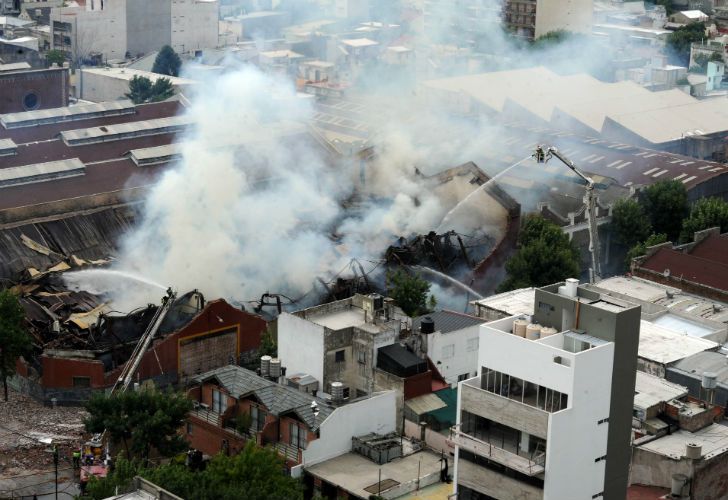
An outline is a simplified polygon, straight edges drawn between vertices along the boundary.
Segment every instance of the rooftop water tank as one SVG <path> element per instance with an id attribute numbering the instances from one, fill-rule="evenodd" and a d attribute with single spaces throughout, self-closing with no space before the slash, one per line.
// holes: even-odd
<path id="1" fill-rule="evenodd" d="M 270 369 L 269 376 L 272 378 L 279 378 L 281 375 L 281 360 L 277 358 L 274 358 L 270 360 Z"/>
<path id="2" fill-rule="evenodd" d="M 513 321 L 513 334 L 525 338 L 526 336 L 526 330 L 528 323 L 528 321 L 524 319 L 517 319 Z"/>
<path id="3" fill-rule="evenodd" d="M 536 340 L 540 338 L 542 326 L 538 324 L 528 324 L 526 328 L 526 338 L 530 340 Z"/>
<path id="4" fill-rule="evenodd" d="M 260 375 L 263 377 L 268 377 L 270 373 L 270 363 L 272 359 L 272 357 L 268 355 L 265 355 L 260 357 Z"/>

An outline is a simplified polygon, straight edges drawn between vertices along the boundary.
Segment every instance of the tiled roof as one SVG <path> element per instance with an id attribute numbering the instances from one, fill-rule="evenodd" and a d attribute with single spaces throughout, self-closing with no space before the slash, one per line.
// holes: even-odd
<path id="1" fill-rule="evenodd" d="M 447 310 L 443 310 L 414 318 L 412 322 L 412 331 L 418 331 L 422 320 L 426 317 L 430 318 L 434 321 L 435 327 L 435 331 L 439 331 L 443 333 L 448 333 L 484 323 L 485 319 Z"/>
<path id="2" fill-rule="evenodd" d="M 253 396 L 261 402 L 271 414 L 279 416 L 293 412 L 313 430 L 317 429 L 321 424 L 335 409 L 322 400 L 316 398 L 311 395 L 288 386 L 282 385 L 261 377 L 251 371 L 235 365 L 228 365 L 194 377 L 193 381 L 201 383 L 215 379 L 226 389 L 231 396 L 237 399 L 249 396 Z M 316 400 L 319 409 L 319 413 L 315 418 L 310 404 Z"/>

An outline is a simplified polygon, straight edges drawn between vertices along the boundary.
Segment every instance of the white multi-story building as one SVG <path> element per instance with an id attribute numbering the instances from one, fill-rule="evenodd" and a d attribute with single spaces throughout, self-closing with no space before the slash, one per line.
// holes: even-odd
<path id="1" fill-rule="evenodd" d="M 215 47 L 218 43 L 218 0 L 156 0 L 152 2 L 145 0 L 89 0 L 83 5 L 53 7 L 50 15 L 52 31 L 52 48 L 69 52 L 74 58 L 87 59 L 97 54 L 104 60 L 134 57 L 156 51 L 167 44 L 180 53 L 193 53 L 198 50 Z"/>
<path id="2" fill-rule="evenodd" d="M 477 375 L 480 326 L 486 320 L 473 316 L 448 310 L 444 310 L 412 319 L 412 332 L 420 334 L 412 337 L 421 341 L 418 351 L 430 359 L 446 382 L 455 387 L 459 381 L 465 380 Z"/>
<path id="3" fill-rule="evenodd" d="M 457 424 L 451 438 L 456 447 L 455 477 L 458 500 L 479 500 L 484 498 L 557 500 L 602 498 L 625 499 L 628 480 L 633 399 L 639 330 L 640 307 L 578 287 L 575 280 L 537 290 L 533 315 L 512 316 L 481 326 L 478 375 L 459 384 Z"/>

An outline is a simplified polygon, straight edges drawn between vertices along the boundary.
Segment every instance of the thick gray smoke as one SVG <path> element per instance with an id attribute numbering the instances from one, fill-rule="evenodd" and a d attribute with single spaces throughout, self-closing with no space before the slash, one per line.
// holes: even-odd
<path id="1" fill-rule="evenodd" d="M 197 124 L 183 141 L 180 165 L 166 173 L 149 194 L 138 227 L 125 239 L 116 268 L 185 291 L 196 287 L 212 297 L 220 296 L 235 300 L 253 300 L 268 290 L 297 298 L 311 290 L 318 276 L 328 280 L 353 258 L 377 260 L 397 236 L 427 232 L 437 225 L 448 209 L 414 172 L 414 151 L 392 146 L 368 167 L 366 187 L 359 186 L 359 164 L 326 161 L 322 149 L 304 130 L 313 112 L 309 100 L 297 95 L 293 87 L 248 67 L 211 80 L 196 97 L 189 113 Z M 363 200 L 346 210 L 341 205 L 355 193 Z M 142 298 L 115 297 L 118 303 L 139 303 Z M 155 299 L 158 292 L 154 290 L 148 300 Z"/>
<path id="2" fill-rule="evenodd" d="M 480 160 L 485 147 L 498 140 L 499 129 L 483 118 L 453 118 L 451 110 L 436 108 L 410 81 L 402 82 L 379 71 L 377 80 L 362 82 L 360 100 L 371 105 L 372 115 L 384 110 L 377 134 L 371 141 L 377 157 L 368 163 L 363 176 L 358 161 L 334 159 L 306 130 L 314 113 L 311 98 L 296 94 L 293 84 L 247 67 L 205 81 L 198 91 L 188 112 L 196 124 L 182 141 L 182 160 L 153 187 L 141 211 L 142 217 L 134 231 L 125 239 L 115 268 L 184 291 L 197 288 L 209 296 L 244 302 L 254 300 L 267 291 L 299 298 L 310 292 L 319 277 L 329 281 L 353 259 L 378 260 L 396 237 L 425 233 L 438 227 L 449 210 L 474 189 L 474 185 L 457 186 L 447 193 L 415 172 L 433 173 L 472 160 L 493 175 Z M 464 233 L 482 231 L 497 237 L 502 230 L 500 208 L 482 201 L 481 211 L 461 211 L 471 216 L 454 220 L 452 228 Z M 527 52 L 496 31 L 489 43 L 493 54 L 511 54 L 519 67 L 549 61 L 549 51 Z M 159 290 L 148 288 L 114 296 L 119 308 L 136 306 L 145 301 L 158 301 Z M 580 40 L 578 48 L 565 44 L 557 50 L 583 56 L 567 58 L 573 67 L 596 58 Z M 510 64 L 510 57 L 499 57 L 496 62 L 484 64 L 491 69 Z M 419 62 L 429 64 L 426 55 Z M 452 308 L 461 308 L 457 299 Z M 448 73 L 442 68 L 438 77 Z"/>

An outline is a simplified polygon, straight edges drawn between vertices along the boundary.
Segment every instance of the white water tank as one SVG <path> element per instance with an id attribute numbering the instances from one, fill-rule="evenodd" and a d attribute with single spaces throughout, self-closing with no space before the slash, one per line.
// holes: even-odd
<path id="1" fill-rule="evenodd" d="M 690 459 L 700 459 L 702 456 L 702 445 L 698 443 L 686 443 L 686 449 L 685 456 Z"/>
<path id="2" fill-rule="evenodd" d="M 703 389 L 710 390 L 715 389 L 717 385 L 717 374 L 713 372 L 704 372 L 702 376 L 702 385 Z"/>
<path id="3" fill-rule="evenodd" d="M 341 402 L 344 398 L 344 388 L 343 383 L 339 382 L 331 382 L 331 392 L 332 400 L 336 402 Z"/>
<path id="4" fill-rule="evenodd" d="M 677 498 L 681 498 L 685 495 L 683 493 L 688 480 L 687 476 L 683 474 L 673 474 L 671 484 L 671 495 Z"/>
<path id="5" fill-rule="evenodd" d="M 263 377 L 268 377 L 270 373 L 270 363 L 272 359 L 272 357 L 268 355 L 265 355 L 260 358 L 260 375 Z"/>
<path id="6" fill-rule="evenodd" d="M 513 334 L 525 338 L 526 336 L 526 330 L 528 323 L 528 321 L 524 319 L 517 319 L 513 321 Z"/>
<path id="7" fill-rule="evenodd" d="M 281 360 L 277 358 L 274 358 L 270 360 L 270 370 L 269 377 L 278 379 L 281 375 Z"/>
<path id="8" fill-rule="evenodd" d="M 526 338 L 530 340 L 536 340 L 540 338 L 542 326 L 538 324 L 528 324 L 526 328 Z"/>
<path id="9" fill-rule="evenodd" d="M 541 330 L 540 334 L 540 338 L 544 338 L 555 334 L 559 332 L 555 328 L 551 327 L 543 327 Z"/>
<path id="10" fill-rule="evenodd" d="M 574 278 L 566 279 L 565 285 L 565 289 L 566 295 L 572 298 L 577 298 L 577 289 L 579 284 L 579 280 Z"/>

